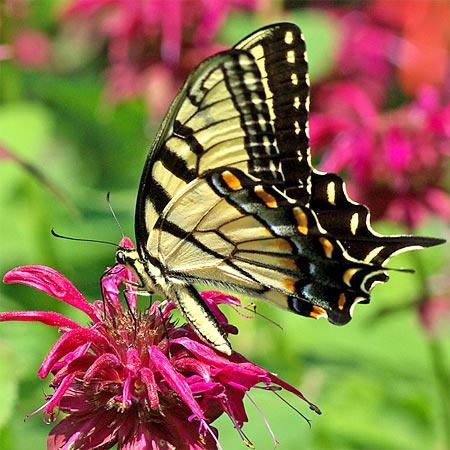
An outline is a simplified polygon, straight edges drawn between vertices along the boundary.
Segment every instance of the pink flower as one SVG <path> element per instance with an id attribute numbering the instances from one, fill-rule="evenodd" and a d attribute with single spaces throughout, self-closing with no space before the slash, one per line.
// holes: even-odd
<path id="1" fill-rule="evenodd" d="M 448 325 L 450 321 L 450 298 L 447 292 L 446 295 L 433 297 L 424 301 L 419 304 L 419 319 L 424 329 L 430 337 L 436 337 L 441 332 L 448 332 Z"/>
<path id="2" fill-rule="evenodd" d="M 210 43 L 230 12 L 239 8 L 255 9 L 259 0 L 217 0 L 213 1 L 199 0 L 182 1 L 176 0 L 71 0 L 61 16 L 65 20 L 75 21 L 85 30 L 87 38 L 106 43 L 109 61 L 107 94 L 112 101 L 119 101 L 147 92 L 146 84 L 151 82 L 155 72 L 150 70 L 155 64 L 165 66 L 170 72 L 170 77 L 164 78 L 170 87 L 175 79 L 175 87 L 168 98 L 172 98 L 181 83 L 195 66 L 206 57 L 222 48 Z M 155 107 L 158 111 L 167 108 L 167 99 L 164 105 L 156 103 L 152 97 L 148 96 L 149 107 Z"/>
<path id="3" fill-rule="evenodd" d="M 448 45 L 449 35 L 448 19 L 450 15 L 450 2 L 436 0 L 425 2 L 413 0 L 404 0 L 400 3 L 389 0 L 375 0 L 367 7 L 372 18 L 382 23 L 385 29 L 389 27 L 396 31 L 398 44 L 395 59 L 396 78 L 403 91 L 409 95 L 417 95 L 423 84 L 430 84 L 436 88 L 448 83 L 449 75 L 449 49 Z"/>
<path id="4" fill-rule="evenodd" d="M 318 95 L 319 111 L 311 116 L 311 139 L 313 151 L 324 151 L 321 169 L 333 172 L 346 171 L 349 189 L 352 198 L 369 205 L 374 219 L 385 218 L 406 224 L 411 229 L 432 213 L 446 220 L 450 220 L 450 200 L 443 187 L 445 183 L 445 162 L 448 157 L 450 133 L 450 103 L 442 104 L 438 92 L 432 87 L 424 86 L 414 101 L 392 111 L 380 112 L 363 89 L 349 81 L 324 86 Z"/>
<path id="5" fill-rule="evenodd" d="M 383 100 L 390 91 L 390 84 L 395 81 L 395 88 L 410 96 L 416 96 L 425 83 L 439 89 L 448 82 L 449 73 L 448 28 L 448 19 L 450 12 L 450 3 L 439 1 L 422 2 L 414 0 L 404 0 L 400 3 L 389 0 L 374 0 L 370 2 L 360 2 L 356 8 L 330 8 L 330 11 L 340 23 L 339 27 L 342 31 L 341 43 L 337 54 L 336 75 L 352 78 L 370 94 L 374 100 Z"/>
<path id="6" fill-rule="evenodd" d="M 107 449 L 117 444 L 120 449 L 210 449 L 219 447 L 217 430 L 209 424 L 224 413 L 228 415 L 244 441 L 249 442 L 241 430 L 247 419 L 242 399 L 253 386 L 269 390 L 286 389 L 308 403 L 309 407 L 319 414 L 319 409 L 311 403 L 296 389 L 262 368 L 252 363 L 236 352 L 229 356 L 224 356 L 202 342 L 188 325 L 177 326 L 169 317 L 174 307 L 172 303 L 154 302 L 145 312 L 138 312 L 136 305 L 136 293 L 129 291 L 134 276 L 120 265 L 108 270 L 102 279 L 103 301 L 88 302 L 70 282 L 55 270 L 44 266 L 27 266 L 13 269 L 5 275 L 4 282 L 25 284 L 38 289 L 84 312 L 92 323 L 86 327 L 66 317 L 54 312 L 24 311 L 0 313 L 0 321 L 35 321 L 60 328 L 62 335 L 47 355 L 38 372 L 39 377 L 54 376 L 49 386 L 55 391 L 46 397 L 46 402 L 41 408 L 48 422 L 55 422 L 60 412 L 67 414 L 50 432 L 47 443 L 47 449 Z M 202 292 L 203 298 L 227 333 L 238 331 L 229 323 L 216 305 L 221 304 L 240 306 L 239 300 L 219 292 Z M 123 286 L 127 287 L 126 306 L 122 305 L 119 295 Z M 131 246 L 130 241 L 125 238 L 120 245 Z"/>
<path id="7" fill-rule="evenodd" d="M 51 45 L 48 36 L 44 33 L 33 30 L 22 30 L 17 33 L 13 41 L 12 47 L 13 51 L 13 57 L 18 64 L 24 67 L 33 69 L 42 68 L 49 66 L 51 58 Z"/>
<path id="8" fill-rule="evenodd" d="M 392 74 L 393 69 L 392 64 L 393 58 L 398 48 L 399 40 L 394 31 L 388 28 L 380 26 L 374 22 L 373 18 L 363 11 L 354 11 L 341 15 L 341 27 L 343 34 L 341 47 L 338 56 L 337 66 L 340 73 L 345 76 L 362 76 L 380 82 L 385 82 Z"/>

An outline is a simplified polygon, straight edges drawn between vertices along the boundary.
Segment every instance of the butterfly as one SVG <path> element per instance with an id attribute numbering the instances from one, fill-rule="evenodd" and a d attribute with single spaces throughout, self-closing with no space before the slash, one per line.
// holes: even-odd
<path id="1" fill-rule="evenodd" d="M 174 303 L 201 339 L 224 354 L 231 354 L 232 348 L 227 336 L 198 293 L 193 284 L 208 285 L 270 302 L 300 315 L 315 318 L 324 317 L 334 324 L 345 324 L 350 320 L 356 303 L 369 303 L 372 287 L 389 279 L 384 264 L 394 253 L 431 246 L 444 242 L 439 239 L 409 236 L 383 236 L 371 229 L 368 207 L 349 199 L 343 181 L 337 174 L 320 172 L 312 167 L 309 143 L 309 79 L 304 39 L 299 28 L 292 23 L 278 23 L 262 28 L 242 40 L 231 49 L 209 57 L 193 71 L 174 99 L 164 119 L 146 160 L 138 192 L 135 219 L 136 249 L 118 247 L 116 261 L 131 269 L 141 287 Z"/>

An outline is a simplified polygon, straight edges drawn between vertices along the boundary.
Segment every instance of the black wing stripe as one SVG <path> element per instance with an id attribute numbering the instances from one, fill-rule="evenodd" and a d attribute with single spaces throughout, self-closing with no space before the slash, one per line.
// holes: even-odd
<path id="1" fill-rule="evenodd" d="M 195 178 L 196 174 L 195 170 L 187 166 L 187 161 L 180 156 L 175 152 L 167 147 L 167 144 L 161 154 L 161 158 L 159 160 L 163 165 L 167 169 L 176 177 L 182 180 L 187 183 Z"/>
<path id="2" fill-rule="evenodd" d="M 283 155 L 297 155 L 297 159 L 286 161 L 280 158 L 276 163 L 278 169 L 286 183 L 285 194 L 297 201 L 299 205 L 306 205 L 309 200 L 310 194 L 309 189 L 311 168 L 309 158 L 309 141 L 306 127 L 308 118 L 309 88 L 307 76 L 308 70 L 305 54 L 305 46 L 299 30 L 294 24 L 281 24 L 280 25 L 264 29 L 252 36 L 240 42 L 236 47 L 246 49 L 252 53 L 260 67 L 261 73 L 267 84 L 266 99 L 270 100 L 273 105 L 274 125 L 279 153 Z M 251 173 L 256 176 L 266 176 L 267 166 L 253 164 Z M 261 168 L 264 174 L 258 173 Z"/>
<path id="3" fill-rule="evenodd" d="M 192 230 L 186 231 L 179 226 L 167 220 L 164 223 L 164 231 L 182 240 L 187 241 L 195 245 L 198 249 L 206 254 L 211 255 L 219 261 L 224 260 L 224 255 L 221 254 L 208 247 L 192 235 Z M 245 270 L 240 266 L 227 259 L 226 264 L 246 278 L 256 283 L 258 282 L 256 278 L 253 277 L 251 273 Z M 179 276 L 176 271 L 172 271 L 168 270 L 167 275 L 176 278 Z M 181 277 L 183 280 L 185 277 L 184 272 Z M 202 280 L 197 279 L 198 283 Z"/>

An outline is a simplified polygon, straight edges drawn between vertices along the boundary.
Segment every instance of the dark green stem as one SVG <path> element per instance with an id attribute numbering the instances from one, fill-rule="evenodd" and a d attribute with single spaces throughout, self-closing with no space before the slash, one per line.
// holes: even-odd
<path id="1" fill-rule="evenodd" d="M 433 335 L 431 330 L 431 334 L 427 336 L 425 332 L 423 335 L 426 340 L 433 372 L 436 379 L 437 387 L 437 396 L 441 404 L 441 409 L 439 417 L 442 417 L 442 423 L 444 432 L 445 448 L 450 448 L 450 382 L 449 369 L 446 364 L 447 358 L 446 353 L 439 338 Z M 429 300 L 431 294 L 420 255 L 415 254 L 417 274 L 420 278 L 422 290 L 418 306 L 420 309 L 420 304 Z"/>
<path id="2" fill-rule="evenodd" d="M 445 443 L 444 448 L 450 448 L 450 391 L 448 369 L 444 361 L 446 361 L 446 354 L 437 338 L 432 338 L 428 340 L 428 346 L 430 354 L 433 371 L 437 380 L 438 390 L 438 397 L 441 402 L 442 414 L 442 418 L 444 429 L 444 435 Z"/>

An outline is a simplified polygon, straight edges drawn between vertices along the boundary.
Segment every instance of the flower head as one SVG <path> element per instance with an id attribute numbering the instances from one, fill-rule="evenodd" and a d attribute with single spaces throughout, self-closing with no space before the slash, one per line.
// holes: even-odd
<path id="1" fill-rule="evenodd" d="M 252 9 L 256 7 L 258 0 L 217 0 L 213 2 L 201 0 L 180 1 L 176 0 L 142 0 L 138 1 L 120 0 L 73 0 L 68 2 L 62 15 L 64 21 L 77 22 L 77 34 L 83 29 L 88 39 L 106 43 L 108 53 L 107 94 L 110 100 L 119 101 L 133 97 L 143 93 L 150 106 L 159 116 L 168 106 L 168 99 L 173 98 L 181 83 L 195 66 L 208 56 L 223 48 L 211 42 L 230 11 L 241 8 Z M 168 94 L 164 97 L 158 94 L 153 99 L 155 83 L 165 86 L 164 92 Z"/>
<path id="2" fill-rule="evenodd" d="M 448 34 L 443 32 L 443 23 L 448 7 L 434 2 L 422 2 L 406 1 L 407 8 L 399 8 L 387 0 L 375 0 L 356 9 L 333 9 L 340 22 L 343 35 L 337 57 L 336 69 L 329 80 L 314 88 L 313 99 L 314 107 L 310 125 L 312 150 L 323 154 L 321 169 L 332 172 L 344 172 L 352 198 L 369 206 L 374 219 L 384 218 L 402 223 L 410 229 L 416 226 L 431 213 L 450 221 L 450 199 L 445 191 L 450 133 L 450 106 L 448 95 Z"/>
<path id="3" fill-rule="evenodd" d="M 430 212 L 446 220 L 450 220 L 450 200 L 444 189 L 450 134 L 450 103 L 443 104 L 434 88 L 425 86 L 414 101 L 395 110 L 379 111 L 364 90 L 350 82 L 340 82 L 323 87 L 318 99 L 321 109 L 311 117 L 311 136 L 312 148 L 324 151 L 321 169 L 332 172 L 345 171 L 348 177 L 348 185 L 352 198 L 369 205 L 374 219 L 385 218 L 402 223 L 411 228 L 421 222 Z"/>
<path id="4" fill-rule="evenodd" d="M 84 312 L 92 323 L 88 326 L 83 326 L 55 312 L 27 311 L 0 313 L 0 321 L 36 321 L 59 328 L 63 334 L 44 359 L 38 373 L 41 379 L 52 373 L 53 378 L 49 386 L 55 391 L 46 397 L 46 403 L 40 408 L 48 422 L 55 422 L 61 412 L 67 415 L 51 430 L 47 444 L 47 449 L 107 449 L 117 444 L 120 449 L 209 449 L 218 447 L 218 431 L 209 424 L 224 413 L 228 415 L 244 440 L 249 443 L 240 428 L 248 420 L 242 400 L 252 387 L 274 390 L 284 388 L 306 401 L 313 411 L 321 412 L 297 390 L 272 374 L 249 361 L 235 351 L 230 357 L 219 353 L 200 341 L 189 325 L 177 326 L 170 316 L 174 304 L 155 301 L 144 313 L 137 310 L 135 292 L 126 292 L 126 307 L 119 299 L 121 288 L 134 282 L 132 274 L 123 267 L 116 266 L 108 270 L 102 280 L 103 300 L 89 303 L 69 281 L 55 270 L 44 266 L 24 266 L 12 270 L 3 277 L 6 283 L 22 283 L 36 288 Z M 239 306 L 239 300 L 217 292 L 202 292 L 203 298 L 226 332 L 236 332 L 236 328 L 229 324 L 217 305 L 222 303 Z M 129 239 L 123 239 L 121 246 L 131 246 Z"/>

